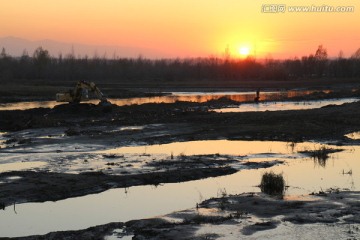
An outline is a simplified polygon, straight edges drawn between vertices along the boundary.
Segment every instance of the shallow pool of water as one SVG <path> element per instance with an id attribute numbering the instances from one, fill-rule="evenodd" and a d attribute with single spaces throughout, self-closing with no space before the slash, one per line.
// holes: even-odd
<path id="1" fill-rule="evenodd" d="M 347 137 L 353 140 L 359 140 L 360 138 L 360 132 L 355 132 L 345 135 Z"/>
<path id="2" fill-rule="evenodd" d="M 3 148 L 7 147 L 6 146 L 6 140 L 5 135 L 8 133 L 6 132 L 0 132 L 0 149 Z"/>
<path id="3" fill-rule="evenodd" d="M 19 171 L 43 167 L 44 166 L 48 164 L 45 162 L 38 161 L 34 161 L 32 162 L 22 162 L 8 163 L 0 164 L 0 172 Z"/>
<path id="4" fill-rule="evenodd" d="M 280 158 L 286 161 L 283 165 L 275 166 L 269 169 L 249 170 L 243 170 L 231 175 L 181 183 L 174 183 L 157 186 L 141 186 L 124 189 L 112 189 L 99 194 L 95 194 L 53 202 L 37 203 L 28 203 L 7 207 L 5 211 L 0 211 L 0 236 L 4 237 L 11 236 L 23 236 L 37 234 L 43 234 L 52 231 L 83 229 L 88 227 L 111 222 L 153 217 L 183 209 L 192 208 L 198 203 L 206 199 L 219 196 L 223 193 L 232 194 L 247 192 L 257 192 L 262 173 L 271 170 L 277 173 L 282 173 L 290 187 L 286 193 L 290 195 L 299 194 L 308 194 L 314 191 L 326 190 L 331 187 L 348 188 L 352 190 L 359 190 L 360 176 L 357 172 L 360 167 L 360 146 L 343 147 L 346 151 L 331 154 L 325 165 L 320 164 L 306 156 L 298 157 L 297 151 L 317 149 L 319 145 L 315 143 L 290 144 L 283 142 L 255 142 L 218 140 L 220 141 L 210 141 L 206 147 L 206 142 L 189 142 L 150 146 L 146 148 L 146 153 L 185 154 L 206 154 L 210 152 L 224 154 L 253 154 L 244 161 L 260 161 Z M 118 152 L 134 152 L 141 153 L 145 151 L 145 147 L 130 147 L 112 150 Z M 269 157 L 269 153 L 283 154 L 281 156 Z"/>
<path id="5" fill-rule="evenodd" d="M 304 101 L 270 102 L 261 102 L 257 104 L 251 103 L 245 103 L 238 106 L 224 108 L 213 110 L 219 112 L 250 112 L 273 111 L 296 110 L 303 110 L 319 108 L 330 105 L 340 105 L 346 103 L 350 103 L 360 101 L 356 98 L 347 98 L 345 99 L 332 99 L 322 100 Z"/>
<path id="6" fill-rule="evenodd" d="M 233 155 L 243 155 L 266 154 L 290 154 L 297 151 L 312 150 L 319 148 L 322 144 L 313 142 L 300 143 L 296 143 L 273 141 L 242 141 L 220 140 L 208 140 L 204 141 L 199 141 L 177 142 L 166 144 L 139 146 L 122 147 L 98 152 L 112 154 L 132 153 L 154 154 L 193 155 L 210 154 Z"/>

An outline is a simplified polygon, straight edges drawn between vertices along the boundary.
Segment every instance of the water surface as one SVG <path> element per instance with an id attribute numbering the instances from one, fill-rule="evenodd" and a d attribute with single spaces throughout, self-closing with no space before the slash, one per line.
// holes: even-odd
<path id="1" fill-rule="evenodd" d="M 355 132 L 345 135 L 347 137 L 353 140 L 359 140 L 360 138 L 360 132 Z"/>
<path id="2" fill-rule="evenodd" d="M 285 164 L 272 167 L 268 169 L 254 169 L 248 170 L 244 169 L 232 175 L 179 183 L 173 183 L 156 186 L 139 186 L 126 189 L 112 189 L 99 194 L 95 194 L 53 202 L 17 204 L 15 208 L 11 206 L 0 212 L 0 230 L 1 236 L 22 236 L 36 234 L 44 234 L 52 231 L 81 229 L 110 222 L 146 218 L 157 216 L 188 208 L 193 208 L 196 204 L 208 198 L 220 196 L 224 191 L 229 194 L 233 194 L 245 192 L 257 192 L 262 173 L 271 170 L 277 173 L 283 173 L 288 185 L 291 185 L 286 194 L 308 194 L 314 191 L 325 190 L 329 188 L 347 188 L 353 190 L 359 190 L 360 176 L 356 171 L 360 168 L 360 146 L 343 147 L 345 151 L 332 154 L 323 166 L 309 157 L 298 153 L 298 151 L 317 149 L 321 144 L 309 142 L 309 143 L 294 144 L 282 142 L 238 141 L 219 140 L 215 141 L 204 141 L 200 143 L 199 141 L 150 146 L 146 147 L 131 147 L 114 149 L 113 152 L 133 153 L 164 154 L 205 154 L 214 153 L 235 155 L 252 154 L 243 161 L 269 161 L 279 159 L 284 160 Z"/>
<path id="3" fill-rule="evenodd" d="M 272 102 L 260 102 L 257 104 L 251 103 L 247 103 L 241 104 L 237 106 L 232 106 L 214 110 L 217 112 L 250 112 L 273 111 L 297 110 L 303 110 L 314 109 L 324 107 L 330 105 L 340 105 L 346 103 L 350 103 L 359 101 L 359 98 L 344 98 L 342 99 L 330 99 L 322 100 L 300 101 L 294 101 Z"/>

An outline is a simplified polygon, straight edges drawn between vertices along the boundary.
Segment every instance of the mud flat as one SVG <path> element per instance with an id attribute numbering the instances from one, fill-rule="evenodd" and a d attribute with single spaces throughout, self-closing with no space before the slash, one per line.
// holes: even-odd
<path id="1" fill-rule="evenodd" d="M 324 193 L 315 193 L 311 196 L 301 196 L 296 199 L 287 199 L 283 200 L 269 197 L 262 194 L 249 193 L 206 200 L 193 209 L 170 214 L 161 219 L 154 219 L 128 222 L 125 229 L 137 239 L 255 239 L 263 238 L 292 239 L 296 238 L 307 239 L 324 239 L 328 238 L 335 239 L 356 239 L 360 236 L 359 207 L 359 192 L 339 192 L 335 190 Z"/>

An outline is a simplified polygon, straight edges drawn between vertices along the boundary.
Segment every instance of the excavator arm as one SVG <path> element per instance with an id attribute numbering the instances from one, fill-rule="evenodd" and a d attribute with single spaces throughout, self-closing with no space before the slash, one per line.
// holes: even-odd
<path id="1" fill-rule="evenodd" d="M 84 91 L 90 91 L 94 93 L 100 101 L 100 105 L 101 104 L 109 103 L 105 96 L 104 95 L 97 86 L 93 82 L 79 81 L 76 85 L 74 89 L 64 93 L 57 93 L 56 96 L 56 101 L 60 102 L 79 103 L 83 100 L 85 99 L 83 98 L 87 99 L 88 96 L 83 96 Z"/>

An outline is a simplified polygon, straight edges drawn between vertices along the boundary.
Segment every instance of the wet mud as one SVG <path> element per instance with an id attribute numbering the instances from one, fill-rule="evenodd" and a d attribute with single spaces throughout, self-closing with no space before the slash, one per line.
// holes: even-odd
<path id="1" fill-rule="evenodd" d="M 314 194 L 312 198 L 294 200 L 273 198 L 263 194 L 247 193 L 231 196 L 225 196 L 218 198 L 207 200 L 197 205 L 194 209 L 170 214 L 162 219 L 143 220 L 133 221 L 126 223 L 128 233 L 134 236 L 132 239 L 238 239 L 257 238 L 259 233 L 263 231 L 278 230 L 277 236 L 292 238 L 297 237 L 294 233 L 296 229 L 305 225 L 310 226 L 313 230 L 334 228 L 335 224 L 343 230 L 339 235 L 352 239 L 356 239 L 360 236 L 359 219 L 356 217 L 359 213 L 359 192 L 343 192 L 336 190 L 332 190 L 322 194 Z M 285 225 L 292 229 L 293 233 L 289 235 L 282 235 L 280 227 Z M 306 233 L 304 233 L 304 239 L 311 239 Z M 335 236 L 330 234 L 330 238 Z"/>

